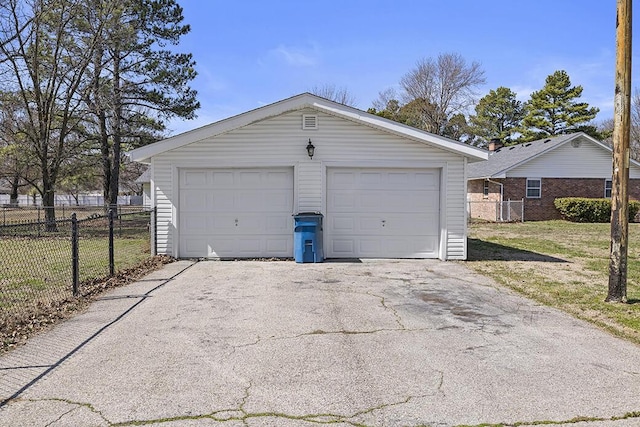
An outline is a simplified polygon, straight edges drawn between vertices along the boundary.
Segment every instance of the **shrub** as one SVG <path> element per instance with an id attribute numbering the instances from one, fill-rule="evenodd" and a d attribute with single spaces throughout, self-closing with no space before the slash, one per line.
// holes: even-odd
<path id="1" fill-rule="evenodd" d="M 567 197 L 569 198 L 558 198 L 554 200 L 554 204 L 565 220 L 576 222 L 594 223 L 598 222 L 603 223 L 609 222 L 611 217 L 611 199 L 589 198 Z M 630 201 L 628 208 L 629 221 L 633 221 L 640 209 L 640 202 L 636 201 Z"/>

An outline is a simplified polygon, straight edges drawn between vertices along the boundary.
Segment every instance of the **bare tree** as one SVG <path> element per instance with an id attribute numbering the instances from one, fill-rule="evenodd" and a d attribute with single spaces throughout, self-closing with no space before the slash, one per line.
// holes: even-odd
<path id="1" fill-rule="evenodd" d="M 324 98 L 337 102 L 344 105 L 355 107 L 357 103 L 356 99 L 354 95 L 350 93 L 346 87 L 337 87 L 333 84 L 323 84 L 325 85 L 317 86 L 319 85 L 314 86 L 310 89 L 310 93 L 318 96 Z"/>
<path id="2" fill-rule="evenodd" d="M 10 205 L 14 206 L 18 204 L 19 189 L 30 185 L 37 180 L 37 168 L 26 144 L 25 138 L 21 134 L 23 112 L 19 100 L 15 93 L 8 93 L 0 92 L 0 179 L 8 184 L 10 189 Z"/>
<path id="3" fill-rule="evenodd" d="M 468 108 L 474 104 L 477 95 L 476 89 L 485 82 L 484 72 L 479 63 L 473 62 L 469 64 L 461 55 L 453 53 L 445 53 L 439 55 L 437 59 L 427 58 L 417 62 L 416 67 L 403 76 L 400 83 L 404 91 L 403 97 L 404 104 L 413 104 L 418 115 L 415 119 L 419 127 L 427 131 L 445 136 L 449 120 L 458 114 L 464 114 Z"/>
<path id="4" fill-rule="evenodd" d="M 38 182 L 34 183 L 43 200 L 47 230 L 56 230 L 54 205 L 56 184 L 65 160 L 76 156 L 78 138 L 70 138 L 82 125 L 82 101 L 79 95 L 85 72 L 91 58 L 94 41 L 84 30 L 82 23 L 90 21 L 91 9 L 85 7 L 77 0 L 6 0 L 0 4 L 0 82 L 2 92 L 16 93 L 20 107 L 22 128 L 20 133 L 31 156 L 36 162 L 40 175 Z"/>
<path id="5" fill-rule="evenodd" d="M 631 100 L 631 104 L 630 119 L 631 123 L 630 134 L 630 155 L 632 159 L 640 161 L 640 89 L 635 87 Z M 610 147 L 612 147 L 613 117 L 602 121 L 597 125 L 598 131 L 605 137 L 601 140 Z"/>

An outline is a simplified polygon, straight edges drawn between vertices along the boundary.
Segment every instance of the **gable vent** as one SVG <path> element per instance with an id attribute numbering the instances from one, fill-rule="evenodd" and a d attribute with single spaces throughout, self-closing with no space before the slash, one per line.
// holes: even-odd
<path id="1" fill-rule="evenodd" d="M 581 144 L 581 141 L 579 140 L 575 140 L 571 141 L 571 146 L 575 148 L 579 148 Z"/>
<path id="2" fill-rule="evenodd" d="M 318 129 L 318 116 L 316 115 L 303 115 L 302 118 L 302 129 L 305 130 L 313 130 Z"/>

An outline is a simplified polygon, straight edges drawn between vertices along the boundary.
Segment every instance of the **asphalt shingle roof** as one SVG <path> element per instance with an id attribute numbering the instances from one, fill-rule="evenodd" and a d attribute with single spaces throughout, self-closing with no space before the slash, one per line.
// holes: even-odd
<path id="1" fill-rule="evenodd" d="M 139 176 L 135 181 L 135 183 L 147 183 L 151 182 L 151 168 L 149 168 Z"/>
<path id="2" fill-rule="evenodd" d="M 526 143 L 503 147 L 493 152 L 490 152 L 488 160 L 468 164 L 468 179 L 488 178 L 493 177 L 526 161 L 567 142 L 568 141 L 584 134 L 580 133 L 570 134 L 551 137 L 533 141 Z"/>

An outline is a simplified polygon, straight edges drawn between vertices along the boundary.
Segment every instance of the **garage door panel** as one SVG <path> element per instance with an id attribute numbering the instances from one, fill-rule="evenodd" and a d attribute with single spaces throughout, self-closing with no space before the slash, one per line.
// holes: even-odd
<path id="1" fill-rule="evenodd" d="M 352 214 L 336 214 L 330 216 L 327 220 L 328 227 L 338 234 L 362 235 L 366 235 L 372 232 L 385 236 L 401 235 L 408 236 L 417 234 L 428 235 L 432 234 L 437 236 L 438 230 L 438 225 L 426 218 L 417 218 L 411 214 L 402 214 L 382 215 L 378 214 L 374 216 L 364 214 L 356 217 Z"/>
<path id="2" fill-rule="evenodd" d="M 339 190 L 330 194 L 331 200 L 330 205 L 335 207 L 341 211 L 347 210 L 351 210 L 353 211 L 356 207 L 356 202 L 352 192 L 339 191 Z"/>
<path id="3" fill-rule="evenodd" d="M 401 208 L 404 212 L 411 212 L 415 213 L 428 212 L 436 212 L 439 208 L 439 204 L 437 200 L 439 193 L 438 191 L 425 191 L 383 190 L 377 191 L 363 190 L 358 193 L 352 191 L 336 190 L 329 194 L 329 205 L 333 211 L 344 212 L 365 212 L 369 211 L 395 213 Z"/>
<path id="4" fill-rule="evenodd" d="M 207 192 L 206 197 L 211 198 L 211 202 L 208 207 L 210 212 L 236 212 L 236 196 L 233 190 L 225 189 L 207 189 L 206 192 Z"/>
<path id="5" fill-rule="evenodd" d="M 291 188 L 286 190 L 275 190 L 265 191 L 261 192 L 260 196 L 264 199 L 263 203 L 264 211 L 269 212 L 275 212 L 290 211 L 293 204 L 293 192 Z"/>
<path id="6" fill-rule="evenodd" d="M 208 229 L 212 226 L 213 221 L 211 220 L 210 216 L 204 213 L 196 213 L 188 215 L 190 216 L 181 219 L 180 224 L 180 229 L 186 234 L 199 234 L 206 233 Z"/>
<path id="7" fill-rule="evenodd" d="M 208 204 L 212 198 L 206 197 L 206 193 L 203 197 L 203 190 L 186 190 L 180 193 L 180 202 L 181 206 L 188 206 L 189 211 L 194 211 L 194 212 L 207 210 Z"/>
<path id="8" fill-rule="evenodd" d="M 284 171 L 274 171 L 270 172 L 267 172 L 265 182 L 272 188 L 289 189 L 293 189 L 293 182 L 291 178 L 291 173 Z"/>
<path id="9" fill-rule="evenodd" d="M 362 257 L 378 257 L 381 255 L 383 247 L 381 242 L 379 238 L 368 238 L 364 237 L 364 238 L 357 239 L 354 243 L 358 245 L 359 249 L 358 251 Z"/>
<path id="10" fill-rule="evenodd" d="M 280 169 L 239 169 L 181 170 L 179 215 L 180 223 L 180 256 L 201 257 L 263 257 L 267 256 L 290 257 L 293 253 L 293 221 L 291 217 L 293 206 L 293 171 L 290 167 Z"/>
<path id="11" fill-rule="evenodd" d="M 262 187 L 263 173 L 260 171 L 241 171 L 236 174 L 235 187 L 238 188 L 251 188 Z"/>
<path id="12" fill-rule="evenodd" d="M 227 257 L 240 256 L 231 254 L 237 254 L 237 239 L 234 237 L 228 237 L 216 236 L 215 241 L 210 238 L 207 239 L 208 245 L 207 257 Z"/>
<path id="13" fill-rule="evenodd" d="M 373 187 L 378 188 L 383 188 L 382 185 L 383 180 L 382 173 L 378 172 L 362 172 L 356 175 L 356 179 L 359 183 L 358 188 L 369 188 Z"/>
<path id="14" fill-rule="evenodd" d="M 368 233 L 372 231 L 381 232 L 385 231 L 383 225 L 382 220 L 377 217 L 372 217 L 362 216 L 359 222 L 359 227 L 354 231 L 364 233 Z"/>
<path id="15" fill-rule="evenodd" d="M 356 176 L 355 172 L 345 171 L 333 171 L 329 176 L 329 184 L 336 188 L 348 187 L 349 188 L 355 188 Z"/>
<path id="16" fill-rule="evenodd" d="M 193 188 L 208 188 L 207 175 L 206 171 L 184 171 L 182 178 L 183 185 Z"/>
<path id="17" fill-rule="evenodd" d="M 338 233 L 353 232 L 355 231 L 355 219 L 351 216 L 344 217 L 344 216 L 335 215 L 328 218 L 327 220 L 332 222 L 332 229 Z"/>
<path id="18" fill-rule="evenodd" d="M 356 168 L 351 169 L 329 168 L 327 172 L 327 205 L 326 226 L 328 257 L 370 257 L 437 258 L 440 227 L 439 223 L 440 173 L 438 169 L 378 169 Z"/>
<path id="19" fill-rule="evenodd" d="M 210 174 L 212 178 L 211 181 L 211 187 L 209 188 L 216 189 L 228 189 L 234 187 L 234 173 L 231 171 L 211 171 Z"/>
<path id="20" fill-rule="evenodd" d="M 207 239 L 195 237 L 191 237 L 182 242 L 183 246 L 181 256 L 184 257 L 201 257 L 208 256 L 209 250 Z"/>
<path id="21" fill-rule="evenodd" d="M 293 229 L 292 218 L 289 216 L 285 217 L 278 215 L 274 215 L 265 217 L 266 226 L 265 227 L 267 234 L 286 234 L 292 237 L 293 233 Z"/>
<path id="22" fill-rule="evenodd" d="M 355 252 L 354 241 L 353 239 L 344 239 L 336 237 L 330 241 L 331 252 L 337 257 L 348 257 L 352 256 Z"/>
<path id="23" fill-rule="evenodd" d="M 259 190 L 240 190 L 235 193 L 235 196 L 233 204 L 234 211 L 239 212 L 248 212 L 252 211 L 256 209 L 260 206 L 266 209 L 265 202 L 262 192 Z"/>
<path id="24" fill-rule="evenodd" d="M 274 256 L 287 256 L 289 248 L 289 243 L 290 239 L 278 238 L 271 238 L 266 241 L 266 248 L 267 252 L 275 254 L 278 254 Z"/>

